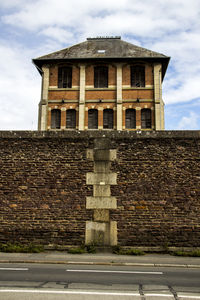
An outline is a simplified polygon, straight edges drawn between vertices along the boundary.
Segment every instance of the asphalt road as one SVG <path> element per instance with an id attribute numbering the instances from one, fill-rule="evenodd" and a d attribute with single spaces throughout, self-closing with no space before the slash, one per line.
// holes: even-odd
<path id="1" fill-rule="evenodd" d="M 17 264 L 0 264 L 0 299 L 3 300 L 39 300 L 54 299 L 58 300 L 93 299 L 97 300 L 126 299 L 144 300 L 163 299 L 200 299 L 200 269 L 186 268 L 164 268 L 146 267 L 92 266 L 84 265 L 81 266 L 75 265 Z"/>

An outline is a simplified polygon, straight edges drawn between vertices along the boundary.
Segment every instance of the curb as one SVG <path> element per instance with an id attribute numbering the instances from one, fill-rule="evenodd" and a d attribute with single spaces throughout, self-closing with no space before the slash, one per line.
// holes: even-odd
<path id="1" fill-rule="evenodd" d="M 200 265 L 184 264 L 175 264 L 155 263 L 135 263 L 123 262 L 119 263 L 111 262 L 92 262 L 82 261 L 78 262 L 72 261 L 57 261 L 45 260 L 47 261 L 41 260 L 0 260 L 0 263 L 15 263 L 40 264 L 57 264 L 84 265 L 98 265 L 117 266 L 132 266 L 151 267 L 170 267 L 189 268 L 200 268 Z"/>

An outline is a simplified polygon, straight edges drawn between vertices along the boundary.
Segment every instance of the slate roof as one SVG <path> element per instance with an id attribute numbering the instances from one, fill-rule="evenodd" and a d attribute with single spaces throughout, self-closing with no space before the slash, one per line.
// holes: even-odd
<path id="1" fill-rule="evenodd" d="M 97 38 L 88 38 L 86 41 L 72 46 L 53 53 L 52 53 L 33 59 L 33 63 L 40 68 L 43 63 L 47 63 L 49 61 L 56 61 L 84 60 L 95 59 L 100 60 L 115 59 L 119 60 L 130 59 L 134 59 L 157 60 L 162 62 L 164 69 L 163 71 L 165 72 L 170 58 L 160 53 L 149 50 L 135 45 L 122 40 L 121 41 L 121 37 L 101 37 Z"/>

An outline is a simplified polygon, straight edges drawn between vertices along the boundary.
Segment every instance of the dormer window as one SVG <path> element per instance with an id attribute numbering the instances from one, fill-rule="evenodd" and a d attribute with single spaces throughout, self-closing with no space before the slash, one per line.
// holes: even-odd
<path id="1" fill-rule="evenodd" d="M 137 66 L 131 66 L 131 86 L 134 87 L 145 87 L 145 68 L 144 66 L 140 66 L 136 65 Z"/>
<path id="2" fill-rule="evenodd" d="M 72 68 L 70 67 L 59 67 L 58 70 L 58 88 L 71 88 L 72 86 Z"/>
<path id="3" fill-rule="evenodd" d="M 97 88 L 107 88 L 108 86 L 108 67 L 106 66 L 98 66 L 94 67 L 94 87 Z"/>

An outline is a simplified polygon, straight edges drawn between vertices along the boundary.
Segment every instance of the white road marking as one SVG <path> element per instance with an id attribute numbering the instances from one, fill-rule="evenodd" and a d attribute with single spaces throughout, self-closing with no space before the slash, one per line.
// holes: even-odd
<path id="1" fill-rule="evenodd" d="M 193 299 L 200 299 L 200 296 L 196 296 L 184 295 L 178 294 L 179 299 L 180 298 Z"/>
<path id="2" fill-rule="evenodd" d="M 108 295 L 115 296 L 140 296 L 140 294 L 135 292 L 134 293 L 128 292 L 129 293 L 115 292 L 107 292 L 81 291 L 68 291 L 48 290 L 40 290 L 34 289 L 36 290 L 20 289 L 0 289 L 0 293 L 24 293 L 43 294 L 65 294 L 88 295 L 101 295 L 110 296 Z M 184 295 L 179 294 L 178 297 L 189 299 L 200 299 L 200 296 Z M 171 297 L 174 295 L 164 294 L 145 294 L 145 296 L 162 297 Z"/>
<path id="3" fill-rule="evenodd" d="M 149 296 L 152 297 L 150 296 L 155 297 L 175 297 L 171 294 L 172 295 L 168 294 L 146 294 L 145 292 L 145 296 Z"/>
<path id="4" fill-rule="evenodd" d="M 130 274 L 146 274 L 157 275 L 161 275 L 164 273 L 162 272 L 147 272 L 143 271 L 145 272 L 139 271 L 116 271 L 112 270 L 114 271 L 108 270 L 88 270 L 82 269 L 84 270 L 76 269 L 68 269 L 65 271 L 70 272 L 79 272 L 96 273 L 113 273 Z"/>
<path id="5" fill-rule="evenodd" d="M 31 290 L 15 289 L 7 289 L 1 290 L 0 288 L 0 293 L 27 293 L 44 294 L 69 294 L 86 295 L 105 295 L 122 296 L 140 296 L 140 294 L 138 293 L 130 293 L 115 292 L 117 293 L 109 292 L 96 292 L 90 291 L 66 291 L 48 290 Z"/>
<path id="6" fill-rule="evenodd" d="M 0 268 L 0 270 L 7 271 L 27 271 L 30 269 L 26 268 Z"/>
<path id="7" fill-rule="evenodd" d="M 167 294 L 157 294 L 145 293 L 145 296 L 152 297 L 173 297 L 172 293 L 171 295 Z M 182 295 L 178 294 L 178 298 L 185 298 L 189 300 L 190 299 L 200 299 L 200 296 L 184 295 Z"/>

